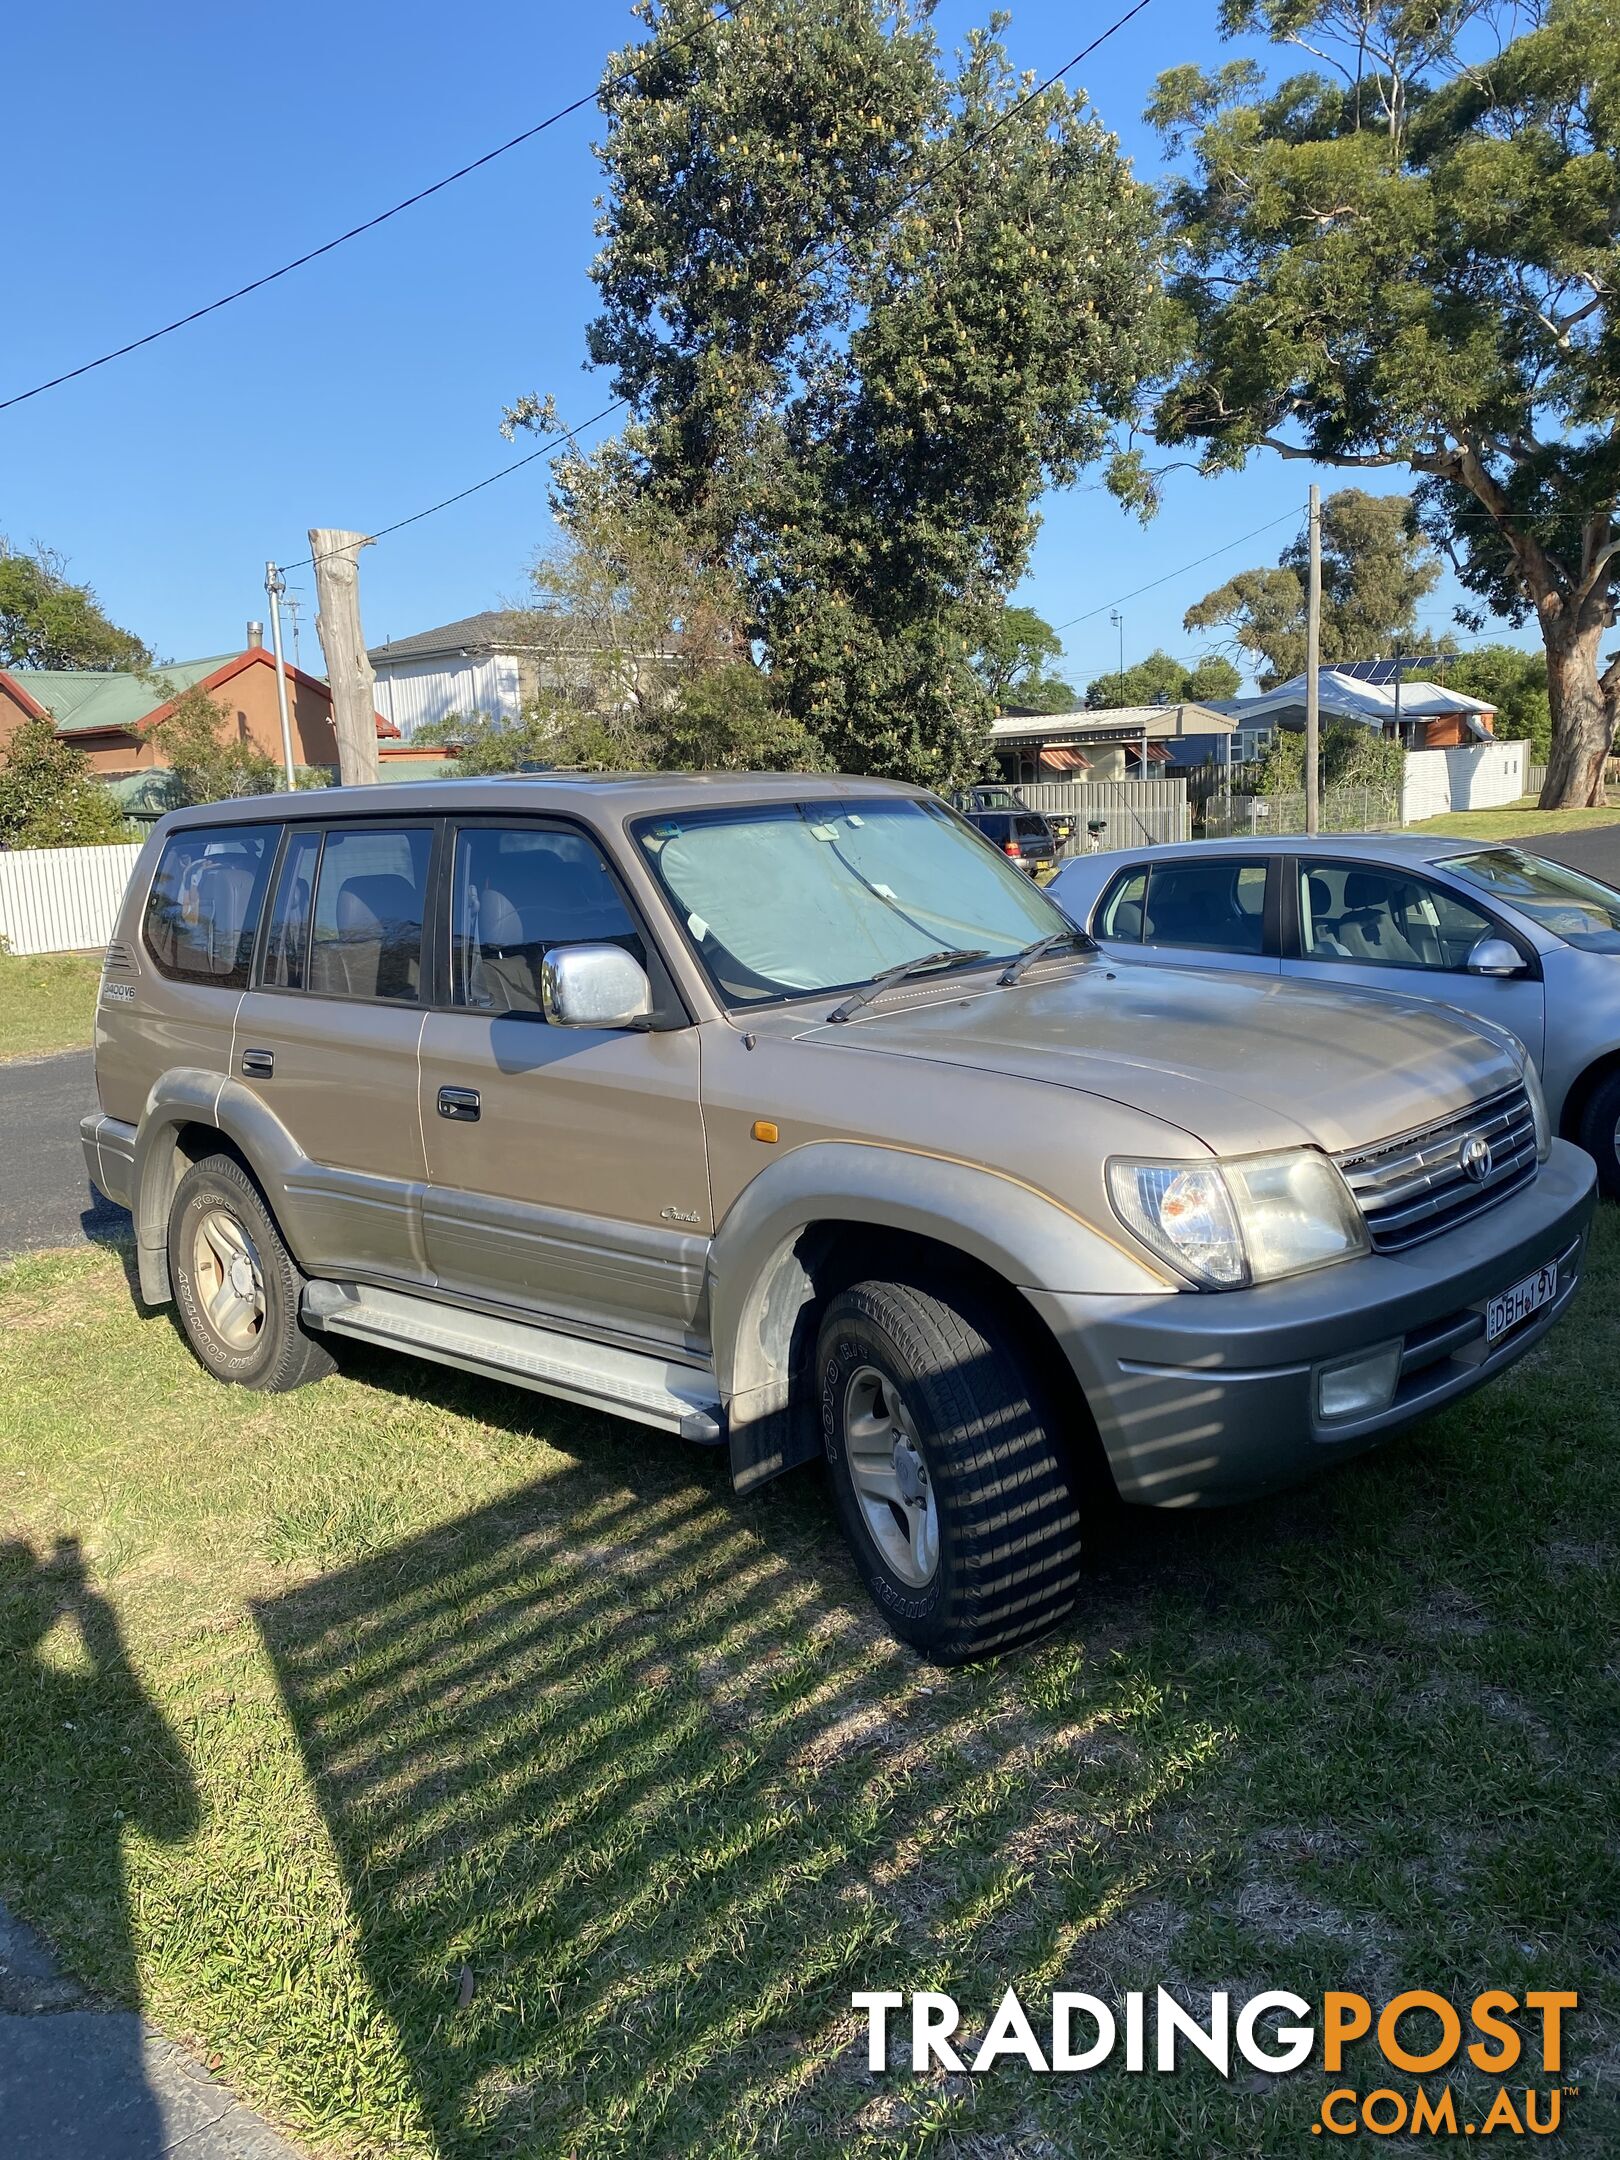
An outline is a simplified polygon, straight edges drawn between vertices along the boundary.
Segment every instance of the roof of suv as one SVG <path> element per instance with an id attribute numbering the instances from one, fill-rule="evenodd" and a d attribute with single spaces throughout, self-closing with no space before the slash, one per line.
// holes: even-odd
<path id="1" fill-rule="evenodd" d="M 901 782 L 859 776 L 791 773 L 542 773 L 426 779 L 238 798 L 172 813 L 164 825 L 298 818 L 324 819 L 336 816 L 438 815 L 442 812 L 585 810 L 606 818 L 678 808 L 734 806 L 830 796 L 922 798 L 930 791 Z"/>

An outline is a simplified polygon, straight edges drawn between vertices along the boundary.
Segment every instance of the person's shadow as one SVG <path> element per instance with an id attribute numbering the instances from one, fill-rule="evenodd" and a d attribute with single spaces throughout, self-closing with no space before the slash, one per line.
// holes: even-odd
<path id="1" fill-rule="evenodd" d="M 121 2008 L 99 2008 L 54 1969 L 44 1950 L 12 1926 L 0 1934 L 0 2076 L 0 2146 L 19 2155 L 78 2155 L 157 2160 L 173 2142 L 143 2068 L 138 1982 L 122 1844 L 127 1826 L 165 1842 L 187 1839 L 200 1822 L 195 1783 L 181 1748 L 130 1666 L 113 1609 L 89 1584 L 77 1538 L 62 1537 L 47 1558 L 21 1539 L 0 1542 L 0 1894 L 27 1914 L 51 1918 L 55 1944 L 78 1981 Z"/>

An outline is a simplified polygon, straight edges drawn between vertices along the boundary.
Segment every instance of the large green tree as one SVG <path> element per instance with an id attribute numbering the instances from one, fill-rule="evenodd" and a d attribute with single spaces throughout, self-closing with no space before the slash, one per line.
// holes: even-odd
<path id="1" fill-rule="evenodd" d="M 1156 411 L 1159 441 L 1198 444 L 1208 469 L 1239 466 L 1258 448 L 1345 466 L 1404 468 L 1419 476 L 1424 521 L 1452 553 L 1464 584 L 1514 621 L 1536 619 L 1546 649 L 1553 737 L 1544 805 L 1601 802 L 1603 759 L 1615 731 L 1620 662 L 1606 653 L 1620 574 L 1620 342 L 1613 309 L 1620 214 L 1620 47 L 1610 0 L 1222 0 L 1222 29 L 1304 46 L 1317 64 L 1271 87 L 1252 60 L 1161 75 L 1150 113 L 1186 163 L 1169 199 L 1184 356 Z"/>
<path id="2" fill-rule="evenodd" d="M 949 785 L 979 772 L 991 701 L 973 663 L 995 614 L 1027 563 L 1041 489 L 1069 481 L 1131 412 L 1139 379 L 1160 354 L 1156 207 L 1101 126 L 1062 85 L 1032 97 L 991 32 L 971 32 L 955 68 L 944 62 L 919 0 L 754 0 L 721 18 L 708 0 L 646 0 L 646 37 L 609 62 L 602 249 L 593 270 L 602 299 L 589 350 L 634 410 L 622 447 L 629 483 L 675 511 L 745 596 L 747 651 L 768 672 L 771 701 L 811 733 L 831 763 Z M 542 409 L 526 399 L 509 416 L 522 424 Z"/>
<path id="3" fill-rule="evenodd" d="M 1417 607 L 1439 579 L 1441 566 L 1419 525 L 1413 501 L 1405 495 L 1377 495 L 1352 487 L 1327 495 L 1321 507 L 1322 600 L 1321 663 L 1379 658 L 1400 641 L 1411 652 L 1417 633 Z M 1308 540 L 1302 535 L 1283 550 L 1276 567 L 1242 570 L 1188 609 L 1183 623 L 1187 631 L 1225 627 L 1238 650 L 1263 663 L 1257 680 L 1267 690 L 1303 671 L 1305 665 Z"/>
<path id="4" fill-rule="evenodd" d="M 1093 679 L 1086 688 L 1085 703 L 1091 710 L 1204 701 L 1235 696 L 1242 682 L 1239 673 L 1229 660 L 1218 654 L 1207 655 L 1189 667 L 1158 648 L 1141 661 L 1122 672 L 1114 669 Z"/>
<path id="5" fill-rule="evenodd" d="M 145 668 L 153 658 L 144 641 L 110 621 L 89 586 L 70 581 L 63 558 L 50 550 L 18 551 L 0 535 L 0 666 L 107 671 Z"/>
<path id="6" fill-rule="evenodd" d="M 1057 633 L 1032 607 L 1007 605 L 991 613 L 973 664 L 995 713 L 1013 706 L 1028 712 L 1053 713 L 1074 709 L 1078 702 L 1077 692 L 1061 677 L 1048 671 L 1048 664 L 1061 656 L 1064 647 Z"/>

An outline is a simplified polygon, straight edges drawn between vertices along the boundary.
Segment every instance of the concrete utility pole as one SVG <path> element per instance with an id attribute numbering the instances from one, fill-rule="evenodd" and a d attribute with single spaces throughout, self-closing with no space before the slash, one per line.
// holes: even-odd
<path id="1" fill-rule="evenodd" d="M 378 768 L 373 672 L 366 654 L 359 607 L 357 558 L 359 549 L 372 543 L 365 534 L 337 529 L 309 529 L 317 601 L 316 629 L 326 661 L 338 751 L 340 782 L 345 785 L 377 782 Z"/>
<path id="2" fill-rule="evenodd" d="M 284 576 L 274 561 L 266 561 L 265 586 L 270 616 L 286 789 L 293 792 L 296 788 L 296 772 L 290 724 L 285 663 L 282 644 L 279 604 L 285 585 Z"/>
<path id="3" fill-rule="evenodd" d="M 1319 787 L 1320 736 L 1319 697 L 1321 601 L 1321 518 L 1319 485 L 1312 483 L 1309 490 L 1309 566 L 1307 611 L 1305 767 L 1305 830 L 1311 836 L 1319 831 L 1320 816 Z"/>

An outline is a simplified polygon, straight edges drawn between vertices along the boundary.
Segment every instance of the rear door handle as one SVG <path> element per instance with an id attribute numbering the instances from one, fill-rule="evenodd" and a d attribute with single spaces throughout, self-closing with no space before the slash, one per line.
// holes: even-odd
<path id="1" fill-rule="evenodd" d="M 479 1120 L 481 1112 L 480 1096 L 478 1090 L 446 1086 L 438 1089 L 437 1108 L 440 1116 L 453 1121 L 474 1122 Z"/>
<path id="2" fill-rule="evenodd" d="M 270 1078 L 274 1073 L 274 1052 L 262 1049 L 245 1049 L 240 1062 L 241 1071 L 245 1076 L 257 1078 Z"/>

